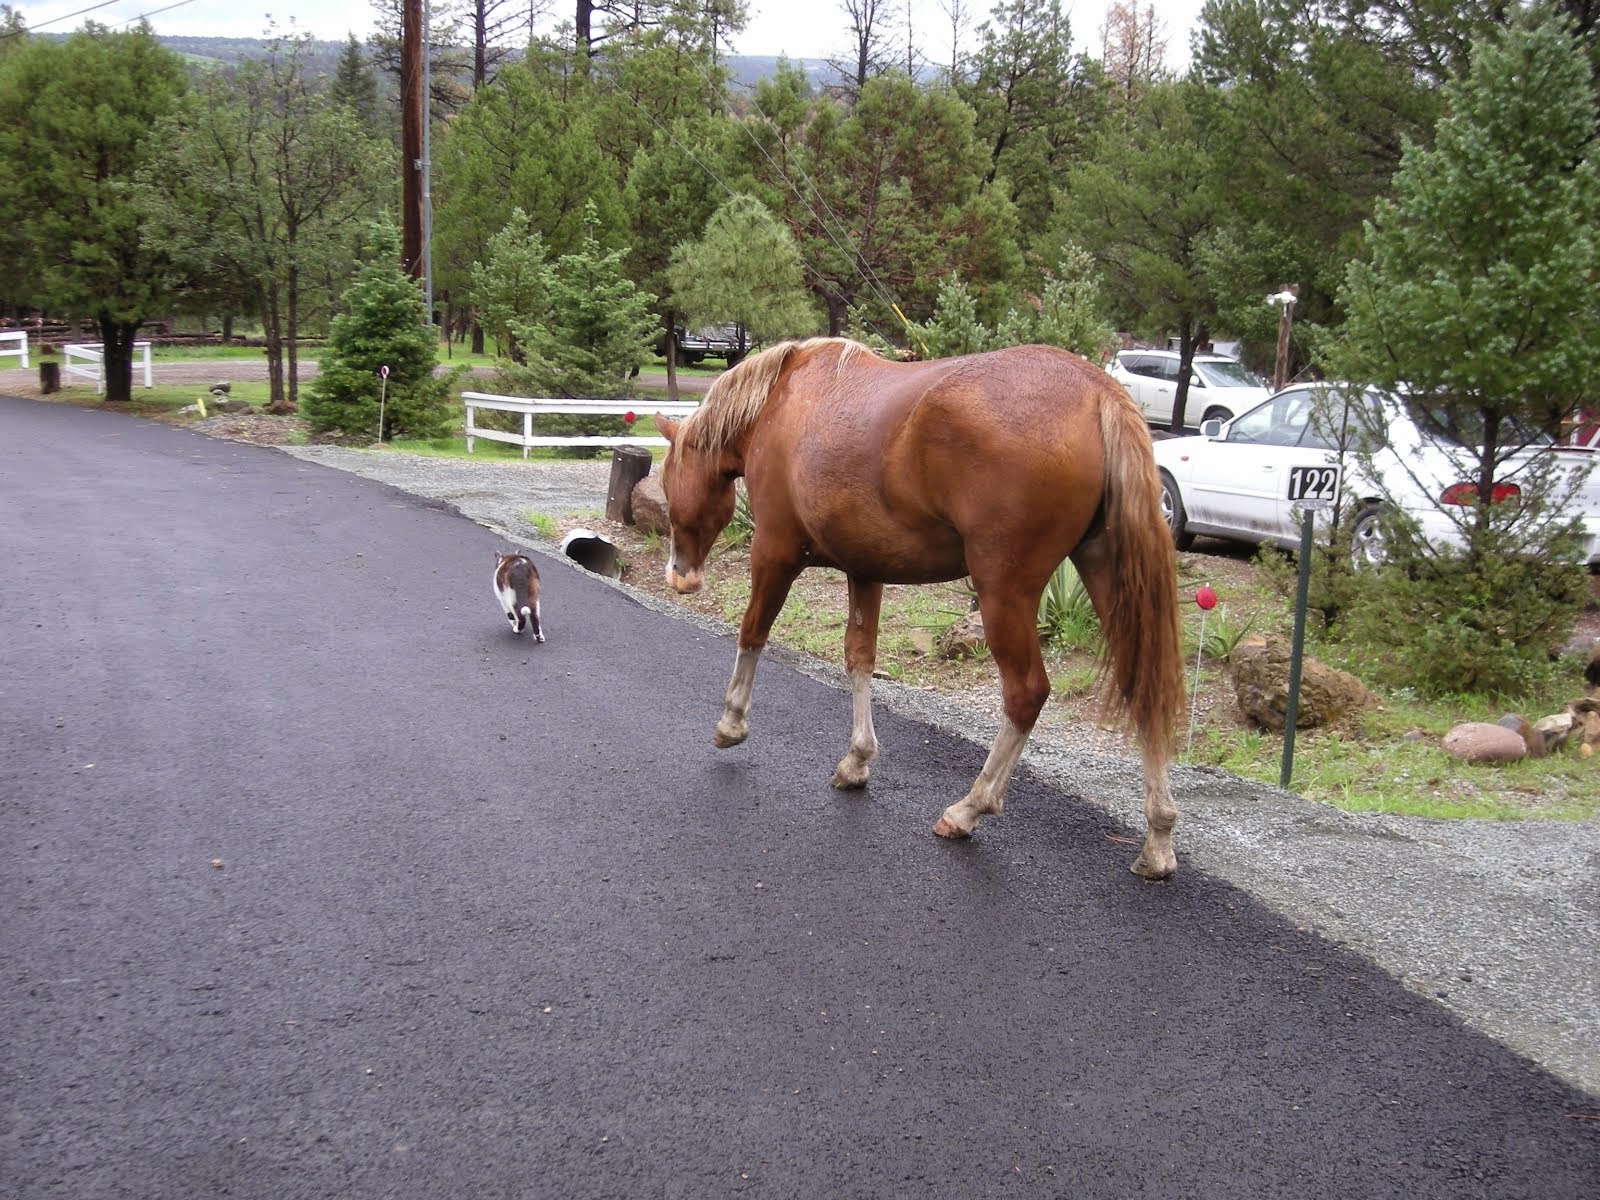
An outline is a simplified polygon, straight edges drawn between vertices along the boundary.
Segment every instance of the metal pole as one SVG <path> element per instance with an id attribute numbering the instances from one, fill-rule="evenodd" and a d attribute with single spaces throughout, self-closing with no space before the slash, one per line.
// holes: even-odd
<path id="1" fill-rule="evenodd" d="M 1285 738 L 1283 756 L 1280 773 L 1280 787 L 1287 790 L 1291 778 L 1298 711 L 1298 694 L 1300 685 L 1313 536 L 1313 509 L 1307 508 L 1303 512 L 1296 600 L 1287 695 Z"/>

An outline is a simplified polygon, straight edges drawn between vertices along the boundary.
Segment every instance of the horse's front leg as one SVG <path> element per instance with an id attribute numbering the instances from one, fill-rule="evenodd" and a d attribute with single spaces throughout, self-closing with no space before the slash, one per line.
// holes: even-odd
<path id="1" fill-rule="evenodd" d="M 1002 812 L 1006 789 L 1050 690 L 1041 655 L 1037 630 L 1038 592 L 1031 595 L 1008 588 L 999 596 L 975 576 L 986 640 L 1002 681 L 1003 715 L 1001 727 L 977 779 L 962 800 L 948 807 L 934 826 L 935 835 L 961 839 L 970 835 L 982 815 Z"/>
<path id="2" fill-rule="evenodd" d="M 748 717 L 757 663 L 769 637 L 771 627 L 782 608 L 799 568 L 791 563 L 773 561 L 753 546 L 751 564 L 751 594 L 739 628 L 735 665 L 725 694 L 724 711 L 713 734 L 713 743 L 721 749 L 741 744 L 748 736 Z"/>
<path id="3" fill-rule="evenodd" d="M 872 716 L 871 681 L 874 669 L 883 588 L 883 584 L 860 581 L 852 575 L 848 580 L 849 605 L 844 649 L 845 661 L 852 694 L 852 725 L 849 749 L 837 766 L 831 782 L 835 788 L 861 788 L 868 782 L 871 760 L 877 756 L 878 748 Z"/>

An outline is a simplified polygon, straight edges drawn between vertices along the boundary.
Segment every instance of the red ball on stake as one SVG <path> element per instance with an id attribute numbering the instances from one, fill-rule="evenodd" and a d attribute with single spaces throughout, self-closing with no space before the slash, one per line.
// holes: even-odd
<path id="1" fill-rule="evenodd" d="M 1215 607 L 1218 599 L 1213 589 L 1207 586 L 1201 586 L 1195 593 L 1194 600 L 1197 606 L 1204 611 L 1208 611 Z"/>
<path id="2" fill-rule="evenodd" d="M 624 415 L 624 422 L 630 425 L 634 423 L 637 415 L 632 411 L 627 411 Z"/>

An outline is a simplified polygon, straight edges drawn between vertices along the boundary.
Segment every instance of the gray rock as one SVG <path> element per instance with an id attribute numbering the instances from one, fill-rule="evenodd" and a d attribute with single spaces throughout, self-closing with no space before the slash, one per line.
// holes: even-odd
<path id="1" fill-rule="evenodd" d="M 1543 732 L 1533 726 L 1524 718 L 1517 714 L 1506 714 L 1496 724 L 1514 731 L 1523 739 L 1529 757 L 1545 757 L 1549 750 Z"/>

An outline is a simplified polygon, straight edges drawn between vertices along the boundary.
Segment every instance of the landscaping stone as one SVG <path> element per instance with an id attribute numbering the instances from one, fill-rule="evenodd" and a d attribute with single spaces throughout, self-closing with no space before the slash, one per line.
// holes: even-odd
<path id="1" fill-rule="evenodd" d="M 1292 647 L 1288 639 L 1272 635 L 1256 635 L 1239 642 L 1228 659 L 1240 708 L 1247 718 L 1265 728 L 1280 732 L 1286 728 L 1290 658 Z M 1311 657 L 1303 657 L 1296 717 L 1296 728 L 1312 728 L 1335 723 L 1349 714 L 1376 703 L 1376 699 L 1354 676 L 1326 665 Z"/>
<path id="2" fill-rule="evenodd" d="M 1456 726 L 1445 735 L 1442 744 L 1444 750 L 1454 757 L 1469 763 L 1493 764 L 1518 761 L 1527 755 L 1527 746 L 1519 732 L 1501 725 L 1484 722 L 1465 722 Z"/>
<path id="3" fill-rule="evenodd" d="M 940 635 L 936 647 L 937 653 L 942 659 L 951 660 L 974 657 L 983 652 L 986 642 L 981 615 L 976 612 L 969 612 L 956 620 Z"/>
<path id="4" fill-rule="evenodd" d="M 634 487 L 631 499 L 633 525 L 642 532 L 667 536 L 670 532 L 670 520 L 668 515 L 667 500 L 658 475 L 652 474 L 644 477 Z"/>

